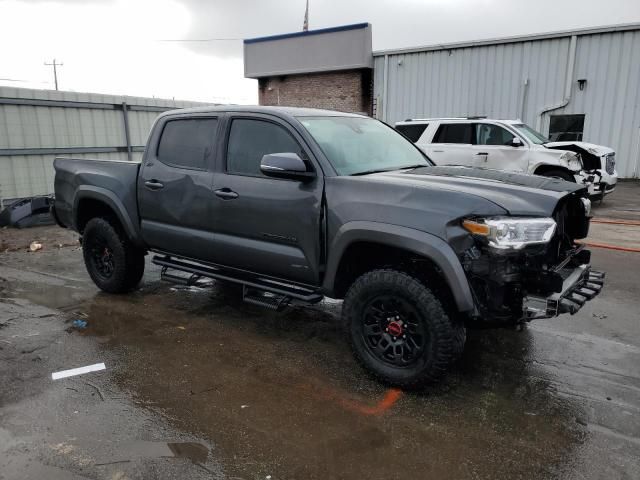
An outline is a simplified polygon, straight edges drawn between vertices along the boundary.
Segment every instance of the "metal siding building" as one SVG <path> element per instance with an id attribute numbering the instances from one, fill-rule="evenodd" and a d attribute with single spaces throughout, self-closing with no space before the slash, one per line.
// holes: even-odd
<path id="1" fill-rule="evenodd" d="M 583 141 L 610 146 L 616 150 L 618 174 L 622 177 L 638 177 L 640 173 L 640 23 L 607 28 L 577 30 L 565 32 L 418 48 L 374 52 L 374 97 L 376 101 L 376 116 L 391 124 L 407 118 L 417 118 L 483 115 L 497 118 L 520 119 L 544 133 L 548 133 L 550 114 L 584 114 Z M 564 106 L 545 113 L 545 110 L 563 104 L 568 91 L 569 102 Z M 583 90 L 579 89 L 578 79 L 587 79 Z"/>
<path id="2" fill-rule="evenodd" d="M 54 173 L 52 163 L 55 156 L 74 156 L 85 158 L 136 160 L 140 158 L 151 126 L 158 114 L 166 110 L 191 106 L 206 105 L 201 103 L 149 98 L 0 87 L 0 201 L 36 195 L 45 195 L 53 192 Z"/>

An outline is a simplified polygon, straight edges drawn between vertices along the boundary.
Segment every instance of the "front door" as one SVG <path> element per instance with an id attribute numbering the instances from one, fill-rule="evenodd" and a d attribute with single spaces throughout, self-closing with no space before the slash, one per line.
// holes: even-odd
<path id="1" fill-rule="evenodd" d="M 211 260 L 210 241 L 215 224 L 214 209 L 214 197 L 212 191 L 213 172 L 218 118 L 204 117 L 191 117 L 167 117 L 155 128 L 146 153 L 138 180 L 138 196 L 142 235 L 145 242 L 152 248 L 181 256 L 204 260 Z"/>
<path id="2" fill-rule="evenodd" d="M 226 131 L 227 139 L 222 160 L 214 177 L 214 213 L 216 220 L 215 253 L 217 262 L 254 272 L 310 284 L 319 284 L 321 204 L 322 200 L 323 180 L 320 170 L 313 160 L 301 137 L 285 122 L 267 115 L 249 114 L 233 114 L 228 118 Z M 317 177 L 310 182 L 265 177 L 260 170 L 260 163 L 263 156 L 272 153 L 296 153 L 308 163 L 308 169 L 316 171 Z"/>
<path id="3" fill-rule="evenodd" d="M 513 139 L 515 135 L 501 126 L 487 123 L 479 123 L 475 125 L 475 134 L 476 136 L 473 148 L 475 165 L 476 167 L 510 171 L 527 173 L 528 169 L 528 148 L 523 144 L 517 147 L 511 145 Z"/>

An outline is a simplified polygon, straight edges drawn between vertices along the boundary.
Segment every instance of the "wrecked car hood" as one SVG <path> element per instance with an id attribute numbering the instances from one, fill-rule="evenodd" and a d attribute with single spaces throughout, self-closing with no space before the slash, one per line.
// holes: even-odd
<path id="1" fill-rule="evenodd" d="M 602 156 L 614 152 L 614 150 L 608 147 L 585 142 L 567 141 L 561 141 L 559 142 L 549 142 L 544 144 L 544 147 L 552 149 L 566 150 L 584 154 L 584 153 L 598 156 Z"/>

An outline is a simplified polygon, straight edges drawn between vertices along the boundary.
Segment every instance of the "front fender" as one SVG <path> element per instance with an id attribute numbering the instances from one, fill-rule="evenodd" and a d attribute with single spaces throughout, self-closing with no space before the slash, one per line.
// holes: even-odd
<path id="1" fill-rule="evenodd" d="M 563 169 L 573 174 L 580 172 L 583 168 L 578 156 L 574 152 L 555 150 L 551 150 L 547 151 L 540 151 L 536 152 L 535 161 L 530 166 L 531 173 L 535 173 L 540 167 L 558 168 Z M 563 154 L 569 154 L 569 156 L 562 157 Z"/>
<path id="2" fill-rule="evenodd" d="M 136 212 L 136 218 L 132 220 L 131 216 L 123 203 L 113 192 L 105 188 L 88 185 L 82 185 L 77 189 L 73 204 L 74 220 L 74 229 L 78 231 L 78 215 L 80 202 L 84 199 L 91 199 L 100 201 L 106 204 L 114 212 L 124 229 L 126 234 L 132 242 L 138 246 L 143 246 L 143 242 L 139 231 Z"/>
<path id="3" fill-rule="evenodd" d="M 431 234 L 405 227 L 382 223 L 366 221 L 353 221 L 342 225 L 336 234 L 330 246 L 326 272 L 323 284 L 323 289 L 330 296 L 334 291 L 337 271 L 344 253 L 350 244 L 359 241 L 373 242 L 404 249 L 430 259 L 439 267 L 450 288 L 459 311 L 468 311 L 474 308 L 473 297 L 465 274 L 461 264 L 452 248 L 442 239 Z"/>

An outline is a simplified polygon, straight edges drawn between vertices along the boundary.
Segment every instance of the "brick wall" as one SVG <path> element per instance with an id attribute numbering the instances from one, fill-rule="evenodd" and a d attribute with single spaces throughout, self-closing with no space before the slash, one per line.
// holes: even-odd
<path id="1" fill-rule="evenodd" d="M 371 70 L 351 70 L 349 71 L 313 73 L 262 78 L 259 82 L 259 99 L 260 105 L 272 106 L 276 105 L 302 107 L 311 107 L 350 112 L 363 112 L 371 115 Z"/>

